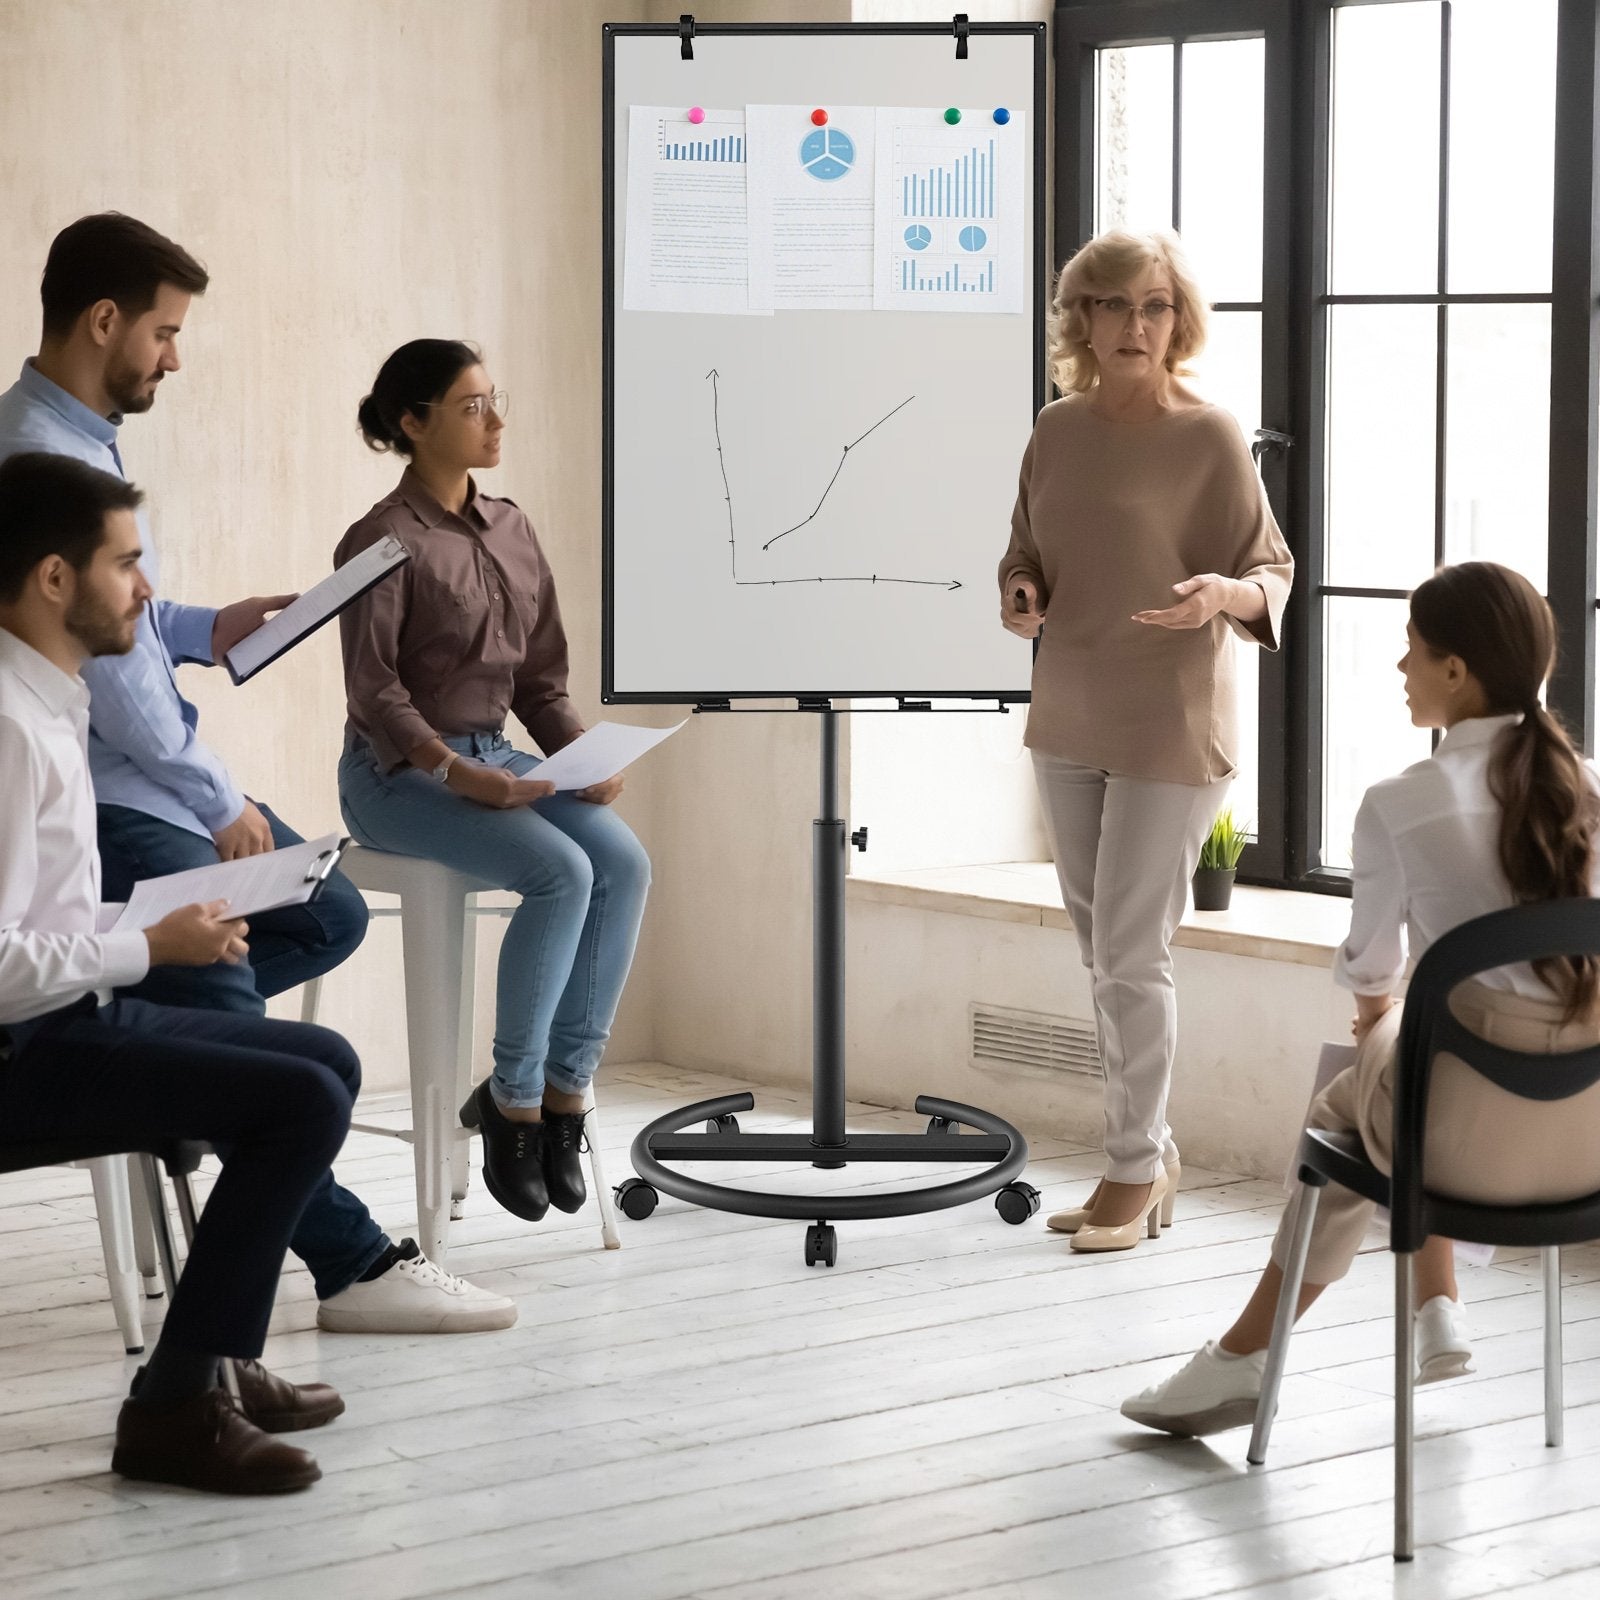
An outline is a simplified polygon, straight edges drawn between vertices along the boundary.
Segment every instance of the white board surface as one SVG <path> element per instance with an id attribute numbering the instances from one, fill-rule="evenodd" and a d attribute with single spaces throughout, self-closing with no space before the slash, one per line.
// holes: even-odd
<path id="1" fill-rule="evenodd" d="M 609 363 L 605 699 L 615 702 L 755 697 L 909 695 L 1027 698 L 1032 650 L 999 626 L 996 570 L 1008 538 L 1020 460 L 1034 421 L 1039 335 L 1034 193 L 1034 34 L 973 35 L 968 60 L 957 61 L 952 37 L 873 32 L 699 34 L 693 63 L 680 60 L 678 38 L 615 31 L 612 37 L 611 359 Z M 1000 105 L 1025 113 L 1028 153 L 1025 315 L 969 315 L 822 309 L 746 316 L 623 310 L 630 107 L 754 105 L 959 106 L 974 123 Z"/>

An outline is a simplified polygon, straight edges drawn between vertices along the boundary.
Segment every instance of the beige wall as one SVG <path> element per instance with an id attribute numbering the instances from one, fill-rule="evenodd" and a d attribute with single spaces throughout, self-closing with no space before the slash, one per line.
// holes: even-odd
<path id="1" fill-rule="evenodd" d="M 600 22 L 641 20 L 639 0 L 472 0 L 468 5 L 416 0 L 0 0 L 0 371 L 37 347 L 37 279 L 51 235 L 78 214 L 109 207 L 136 214 L 189 246 L 212 270 L 213 289 L 194 306 L 183 343 L 187 369 L 168 382 L 153 413 L 130 421 L 122 437 L 130 474 L 150 490 L 167 594 L 206 603 L 306 584 L 321 575 L 339 534 L 398 476 L 393 461 L 368 454 L 353 429 L 354 407 L 390 348 L 422 333 L 477 339 L 514 402 L 505 463 L 492 484 L 530 511 L 556 570 L 573 649 L 575 697 L 586 716 L 598 712 Z M 238 691 L 217 672 L 185 669 L 184 688 L 201 707 L 203 732 L 245 784 L 305 832 L 338 826 L 334 775 L 343 711 L 336 635 L 329 630 Z M 371 1082 L 404 1081 L 397 939 L 380 924 L 368 948 L 328 983 L 327 1017 L 359 1043 Z M 649 1054 L 648 1011 L 637 1006 L 618 1032 L 618 1055 Z M 647 794 L 626 796 L 624 812 L 647 810 Z"/>

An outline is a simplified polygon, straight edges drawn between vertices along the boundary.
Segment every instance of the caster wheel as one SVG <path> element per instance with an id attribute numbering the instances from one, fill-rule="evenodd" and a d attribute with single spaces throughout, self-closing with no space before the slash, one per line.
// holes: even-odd
<path id="1" fill-rule="evenodd" d="M 941 1116 L 936 1115 L 930 1118 L 925 1131 L 927 1135 L 938 1135 L 955 1133 L 959 1131 L 959 1125 Z"/>
<path id="2" fill-rule="evenodd" d="M 807 1266 L 823 1265 L 831 1268 L 836 1262 L 836 1235 L 833 1227 L 825 1223 L 819 1223 L 807 1227 L 805 1243 L 805 1258 Z"/>
<path id="3" fill-rule="evenodd" d="M 642 1220 L 650 1216 L 657 1207 L 659 1196 L 655 1188 L 641 1179 L 633 1176 L 615 1187 L 614 1194 L 618 1205 L 625 1215 L 632 1220 Z"/>
<path id="4" fill-rule="evenodd" d="M 1040 1207 L 1040 1191 L 1029 1183 L 1018 1181 L 1007 1185 L 996 1193 L 995 1200 L 996 1210 L 1005 1222 L 1012 1225 L 1020 1225 L 1037 1213 Z"/>
<path id="5" fill-rule="evenodd" d="M 727 1114 L 708 1120 L 706 1127 L 706 1134 L 716 1134 L 720 1133 L 737 1134 L 740 1130 L 737 1116 L 730 1114 Z"/>

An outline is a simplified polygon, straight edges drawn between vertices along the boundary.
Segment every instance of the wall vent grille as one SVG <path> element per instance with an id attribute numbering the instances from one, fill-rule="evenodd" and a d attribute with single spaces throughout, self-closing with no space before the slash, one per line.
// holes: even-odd
<path id="1" fill-rule="evenodd" d="M 974 1002 L 971 1007 L 971 1054 L 974 1067 L 1055 1075 L 1063 1072 L 1099 1078 L 1103 1076 L 1094 1022 Z"/>

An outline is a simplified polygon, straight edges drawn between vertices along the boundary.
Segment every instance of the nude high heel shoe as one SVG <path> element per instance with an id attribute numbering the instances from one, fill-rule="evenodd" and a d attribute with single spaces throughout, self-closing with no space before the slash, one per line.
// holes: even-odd
<path id="1" fill-rule="evenodd" d="M 1088 1220 L 1099 1191 L 1098 1185 L 1084 1205 L 1051 1214 L 1047 1219 L 1047 1226 L 1050 1230 L 1065 1234 L 1076 1234 Z M 1172 1226 L 1175 1201 L 1181 1179 L 1181 1163 L 1176 1160 L 1164 1167 L 1169 1187 L 1160 1207 L 1160 1227 Z"/>
<path id="2" fill-rule="evenodd" d="M 1084 1223 L 1072 1237 L 1069 1248 L 1078 1252 L 1107 1252 L 1129 1250 L 1136 1246 L 1142 1233 L 1151 1238 L 1159 1238 L 1161 1209 L 1171 1190 L 1164 1167 L 1152 1184 L 1150 1193 L 1142 1210 L 1134 1217 L 1121 1225 L 1107 1226 Z"/>

